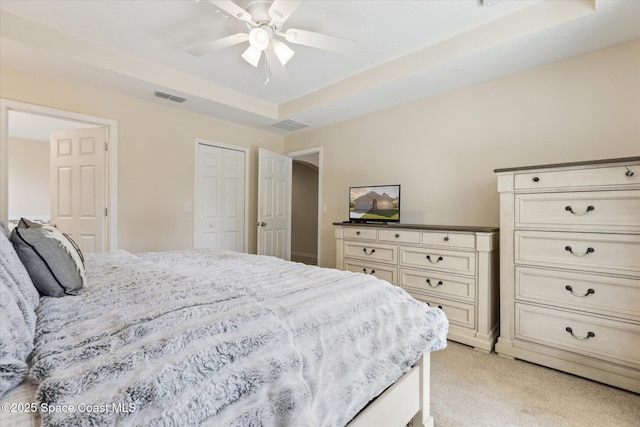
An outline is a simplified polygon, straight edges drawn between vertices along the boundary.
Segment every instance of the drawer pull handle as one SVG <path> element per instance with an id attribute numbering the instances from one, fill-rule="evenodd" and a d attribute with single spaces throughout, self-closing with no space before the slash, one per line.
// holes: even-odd
<path id="1" fill-rule="evenodd" d="M 395 235 L 396 238 L 399 238 L 400 236 L 399 232 L 398 234 L 397 232 Z"/>
<path id="2" fill-rule="evenodd" d="M 534 182 L 539 182 L 540 180 L 540 178 L 536 176 L 537 177 L 533 177 L 532 180 Z"/>
<path id="3" fill-rule="evenodd" d="M 443 260 L 443 257 L 441 256 L 440 255 L 436 261 L 434 261 L 432 260 L 430 255 L 427 255 L 426 258 L 428 260 L 432 263 L 436 264 L 437 263 Z"/>
<path id="4" fill-rule="evenodd" d="M 587 254 L 595 252 L 595 249 L 589 246 L 584 254 L 578 254 L 573 252 L 571 246 L 567 246 L 566 245 L 565 250 L 571 253 L 572 255 L 582 257 L 582 256 L 586 256 Z"/>
<path id="5" fill-rule="evenodd" d="M 625 175 L 628 177 L 632 177 L 634 174 L 635 173 L 628 168 L 630 167 L 625 166 L 626 170 Z"/>
<path id="6" fill-rule="evenodd" d="M 441 305 L 439 305 L 436 307 L 442 310 L 443 308 L 443 306 Z M 431 307 L 431 304 L 427 302 L 426 303 L 427 305 Z"/>
<path id="7" fill-rule="evenodd" d="M 445 236 L 443 240 L 446 242 L 448 242 L 450 240 L 449 236 Z"/>
<path id="8" fill-rule="evenodd" d="M 587 213 L 595 210 L 595 207 L 591 205 L 589 205 L 585 211 L 581 213 L 579 212 L 574 212 L 571 206 L 567 206 L 566 205 L 565 210 L 575 215 L 581 216 L 587 214 Z"/>
<path id="9" fill-rule="evenodd" d="M 367 255 L 373 255 L 371 254 L 375 253 L 375 249 L 371 249 L 371 250 L 368 254 L 367 252 L 367 248 L 363 248 L 363 252 Z"/>
<path id="10" fill-rule="evenodd" d="M 595 290 L 591 288 L 590 287 L 584 295 L 576 294 L 573 290 L 572 286 L 566 284 L 565 289 L 570 292 L 575 296 L 580 297 L 585 297 L 591 294 L 595 294 Z"/>
<path id="11" fill-rule="evenodd" d="M 595 337 L 595 333 L 591 331 L 588 332 L 586 336 L 582 337 L 580 337 L 574 334 L 572 328 L 570 327 L 566 327 L 565 329 L 569 334 L 570 332 L 571 336 L 579 340 L 587 340 L 587 339 Z"/>
<path id="12" fill-rule="evenodd" d="M 366 274 L 371 274 L 372 276 L 375 272 L 375 269 L 372 269 L 370 273 L 367 273 L 367 272 L 366 268 L 363 268 L 363 272 Z"/>
<path id="13" fill-rule="evenodd" d="M 441 281 L 437 281 L 439 282 L 435 285 L 432 284 L 429 278 L 426 279 L 427 284 L 433 288 L 437 288 L 439 286 L 443 285 L 443 282 Z"/>
<path id="14" fill-rule="evenodd" d="M 356 234 L 359 235 L 362 233 L 359 231 L 357 231 Z"/>

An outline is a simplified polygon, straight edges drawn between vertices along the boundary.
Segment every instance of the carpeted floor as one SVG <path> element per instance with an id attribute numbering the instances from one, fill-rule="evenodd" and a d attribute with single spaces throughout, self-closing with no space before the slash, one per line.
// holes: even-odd
<path id="1" fill-rule="evenodd" d="M 620 427 L 627 426 L 640 427 L 640 395 L 575 376 L 526 362 L 504 358 L 494 353 L 486 354 L 467 346 L 449 341 L 446 349 L 431 354 L 431 409 L 436 427 L 527 426 L 562 427 L 566 426 L 587 427 Z"/>

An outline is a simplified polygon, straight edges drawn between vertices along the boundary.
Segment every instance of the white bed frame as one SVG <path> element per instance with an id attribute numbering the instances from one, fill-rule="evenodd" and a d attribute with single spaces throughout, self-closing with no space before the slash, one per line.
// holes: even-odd
<path id="1" fill-rule="evenodd" d="M 425 353 L 415 365 L 406 374 L 373 401 L 364 409 L 349 423 L 347 427 L 389 427 L 393 426 L 404 427 L 412 420 L 413 427 L 433 427 L 434 422 L 430 412 L 430 353 Z"/>

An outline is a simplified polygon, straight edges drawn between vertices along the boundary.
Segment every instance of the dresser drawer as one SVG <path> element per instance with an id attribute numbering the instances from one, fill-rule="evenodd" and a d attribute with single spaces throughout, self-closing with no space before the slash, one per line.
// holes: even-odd
<path id="1" fill-rule="evenodd" d="M 372 242 L 372 243 L 352 241 L 344 241 L 344 257 L 361 259 L 371 261 L 393 263 L 397 263 L 397 257 L 398 245 L 389 245 Z"/>
<path id="2" fill-rule="evenodd" d="M 440 297 L 452 298 L 473 303 L 476 299 L 476 285 L 475 278 L 450 275 L 435 271 L 424 271 L 401 268 L 399 274 L 399 280 L 398 284 L 404 288 L 425 295 Z"/>
<path id="3" fill-rule="evenodd" d="M 566 170 L 540 171 L 535 171 L 520 173 L 516 173 L 514 177 L 514 190 L 541 189 L 568 188 L 575 189 L 582 187 L 594 188 L 601 187 L 633 185 L 640 185 L 640 165 L 627 165 L 621 164 L 601 167 L 595 166 L 591 168 Z M 630 177 L 628 171 L 634 172 Z"/>
<path id="4" fill-rule="evenodd" d="M 434 245 L 448 247 L 466 248 L 471 249 L 475 248 L 475 234 L 469 233 L 454 233 L 435 231 L 424 231 L 422 234 L 422 243 L 425 245 Z"/>
<path id="5" fill-rule="evenodd" d="M 622 274 L 640 275 L 640 235 L 605 234 L 593 233 L 543 232 L 516 230 L 514 238 L 514 255 L 516 264 L 526 264 L 547 267 L 556 266 L 583 270 Z"/>
<path id="6" fill-rule="evenodd" d="M 381 241 L 395 242 L 406 243 L 420 243 L 420 232 L 418 231 L 399 230 L 387 229 L 380 229 L 378 233 L 378 239 Z"/>
<path id="7" fill-rule="evenodd" d="M 640 321 L 640 279 L 631 279 L 573 272 L 521 267 L 515 267 L 515 300 L 541 303 L 607 315 L 627 318 Z"/>
<path id="8" fill-rule="evenodd" d="M 349 227 L 345 227 L 343 233 L 344 231 L 344 238 L 354 239 L 358 239 L 377 240 L 377 229 L 373 228 L 367 228 L 363 227 L 361 228 Z"/>
<path id="9" fill-rule="evenodd" d="M 475 305 L 442 299 L 430 296 L 426 296 L 420 293 L 414 292 L 409 289 L 406 291 L 416 299 L 425 303 L 432 307 L 436 307 L 442 309 L 445 313 L 450 324 L 453 325 L 457 325 L 466 328 L 475 329 L 476 319 Z"/>
<path id="10" fill-rule="evenodd" d="M 526 228 L 539 227 L 563 229 L 573 228 L 582 231 L 586 228 L 593 230 L 612 231 L 620 230 L 627 231 L 640 230 L 640 191 L 636 190 L 623 191 L 530 194 L 516 194 L 515 199 L 515 219 L 516 227 Z"/>
<path id="11" fill-rule="evenodd" d="M 344 269 L 348 271 L 357 272 L 372 275 L 380 279 L 385 280 L 393 284 L 397 284 L 397 268 L 381 264 L 368 263 L 345 259 L 344 265 Z"/>
<path id="12" fill-rule="evenodd" d="M 515 303 L 515 335 L 517 339 L 534 342 L 546 345 L 580 354 L 630 366 L 636 369 L 640 368 L 640 324 L 612 320 L 604 318 L 548 308 Z"/>
<path id="13" fill-rule="evenodd" d="M 476 270 L 476 256 L 474 252 L 451 251 L 441 249 L 400 246 L 400 265 L 403 266 L 423 268 L 427 268 L 435 270 L 460 273 L 474 275 Z"/>

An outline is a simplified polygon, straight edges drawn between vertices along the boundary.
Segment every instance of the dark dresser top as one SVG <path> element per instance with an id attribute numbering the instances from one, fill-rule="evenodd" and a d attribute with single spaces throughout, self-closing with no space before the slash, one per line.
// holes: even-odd
<path id="1" fill-rule="evenodd" d="M 640 161 L 640 157 L 625 157 L 627 158 L 604 159 L 600 160 L 584 161 L 564 163 L 541 165 L 530 166 L 522 167 L 516 167 L 495 169 L 494 173 L 517 171 L 522 170 L 541 169 L 559 167 L 567 167 L 580 166 L 595 165 L 611 163 L 616 163 L 635 162 Z"/>
<path id="2" fill-rule="evenodd" d="M 378 223 L 364 223 L 342 222 L 334 222 L 333 226 L 358 227 L 371 227 L 395 229 L 409 229 L 424 230 L 447 231 L 472 232 L 499 232 L 499 227 L 479 226 L 463 226 L 441 225 L 415 224 L 400 224 L 394 223 L 390 224 Z"/>

